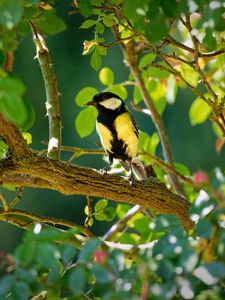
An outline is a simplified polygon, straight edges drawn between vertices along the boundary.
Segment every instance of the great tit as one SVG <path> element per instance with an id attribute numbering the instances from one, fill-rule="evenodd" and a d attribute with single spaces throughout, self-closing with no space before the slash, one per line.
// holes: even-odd
<path id="1" fill-rule="evenodd" d="M 126 171 L 130 171 L 130 184 L 132 185 L 134 181 L 134 175 L 140 180 L 145 180 L 147 176 L 143 165 L 137 156 L 138 148 L 138 141 L 139 135 L 135 120 L 127 108 L 123 100 L 117 95 L 111 92 L 103 92 L 95 95 L 92 100 L 85 104 L 94 106 L 98 112 L 96 123 L 96 129 L 104 149 L 108 155 L 109 159 L 109 165 L 102 169 L 102 173 L 107 173 L 110 169 L 114 158 L 120 161 Z"/>

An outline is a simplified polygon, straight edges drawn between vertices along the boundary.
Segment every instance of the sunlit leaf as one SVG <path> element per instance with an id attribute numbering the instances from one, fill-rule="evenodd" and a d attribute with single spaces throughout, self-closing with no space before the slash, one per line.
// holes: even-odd
<path id="1" fill-rule="evenodd" d="M 128 94 L 126 88 L 123 86 L 118 84 L 117 86 L 117 84 L 112 86 L 109 89 L 110 92 L 114 93 L 119 96 L 124 100 L 127 98 Z"/>
<path id="2" fill-rule="evenodd" d="M 91 134 L 93 131 L 95 127 L 95 123 L 97 115 L 97 110 L 93 107 L 87 107 L 79 112 L 75 120 L 75 126 L 76 130 L 80 136 L 82 138 L 87 136 Z"/>
<path id="3" fill-rule="evenodd" d="M 45 11 L 40 18 L 39 25 L 42 31 L 43 32 L 49 35 L 54 35 L 65 30 L 66 29 L 66 25 L 64 21 L 57 15 L 56 14 L 54 10 L 49 10 L 51 11 Z"/>
<path id="4" fill-rule="evenodd" d="M 91 101 L 94 96 L 94 95 L 98 93 L 97 89 L 93 88 L 95 87 L 88 86 L 80 90 L 76 96 L 75 101 L 77 105 L 82 107 L 89 101 Z"/>
<path id="5" fill-rule="evenodd" d="M 174 76 L 172 75 L 170 75 L 167 82 L 166 95 L 167 102 L 170 104 L 173 104 L 175 101 L 177 93 L 178 87 L 178 85 Z"/>
<path id="6" fill-rule="evenodd" d="M 102 65 L 102 60 L 101 56 L 97 50 L 98 49 L 95 49 L 91 56 L 91 67 L 96 71 L 100 69 Z"/>
<path id="7" fill-rule="evenodd" d="M 92 19 L 84 21 L 80 27 L 80 28 L 85 29 L 92 27 L 94 24 L 95 26 L 96 20 L 90 20 Z"/>
<path id="8" fill-rule="evenodd" d="M 192 104 L 189 111 L 189 117 L 192 125 L 195 125 L 200 124 L 206 121 L 211 111 L 211 107 L 203 100 L 201 98 L 197 98 Z"/>
<path id="9" fill-rule="evenodd" d="M 113 84 L 114 82 L 114 73 L 109 67 L 105 67 L 101 69 L 99 73 L 99 78 L 102 84 L 107 85 L 105 86 L 109 86 Z"/>

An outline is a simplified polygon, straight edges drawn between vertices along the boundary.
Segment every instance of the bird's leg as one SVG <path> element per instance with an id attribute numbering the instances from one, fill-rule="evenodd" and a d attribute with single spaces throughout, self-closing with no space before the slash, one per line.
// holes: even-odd
<path id="1" fill-rule="evenodd" d="M 112 155 L 109 154 L 109 164 L 107 165 L 103 168 L 98 171 L 102 174 L 107 174 L 108 171 L 110 171 L 112 163 L 113 163 L 113 159 Z"/>
<path id="2" fill-rule="evenodd" d="M 133 185 L 135 181 L 135 179 L 132 167 L 132 163 L 133 162 L 129 161 L 128 162 L 130 169 L 130 174 L 128 178 L 130 186 L 134 186 Z"/>

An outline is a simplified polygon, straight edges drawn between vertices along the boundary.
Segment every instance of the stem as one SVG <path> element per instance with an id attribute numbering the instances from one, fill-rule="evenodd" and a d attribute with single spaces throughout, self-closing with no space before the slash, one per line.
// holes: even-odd
<path id="1" fill-rule="evenodd" d="M 122 232 L 124 228 L 129 220 L 135 215 L 143 209 L 143 208 L 138 205 L 136 205 L 130 209 L 123 218 L 118 221 L 107 231 L 103 237 L 103 240 L 108 241 L 113 239 L 117 233 Z"/>
<path id="2" fill-rule="evenodd" d="M 48 156 L 50 159 L 59 160 L 60 158 L 61 136 L 61 120 L 58 99 L 59 94 L 57 84 L 57 80 L 54 72 L 52 63 L 50 55 L 44 39 L 42 34 L 41 34 L 37 24 L 30 22 L 32 30 L 34 43 L 36 47 L 37 57 L 40 65 L 44 81 L 46 94 L 46 103 L 47 115 L 49 119 L 49 133 Z"/>

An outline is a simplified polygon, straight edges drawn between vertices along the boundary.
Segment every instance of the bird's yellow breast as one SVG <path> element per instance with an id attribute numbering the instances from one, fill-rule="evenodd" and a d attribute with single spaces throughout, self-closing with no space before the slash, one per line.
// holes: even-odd
<path id="1" fill-rule="evenodd" d="M 101 141 L 102 145 L 105 150 L 110 152 L 111 148 L 111 142 L 113 138 L 111 132 L 106 126 L 99 122 L 96 122 L 96 128 Z"/>
<path id="2" fill-rule="evenodd" d="M 138 146 L 138 138 L 136 134 L 135 133 L 134 124 L 133 126 L 132 121 L 129 112 L 125 112 L 117 117 L 114 122 L 114 126 L 117 133 L 117 136 L 119 140 L 123 140 L 126 144 L 127 146 L 126 151 L 127 155 L 131 158 L 133 158 L 137 156 Z"/>

